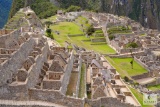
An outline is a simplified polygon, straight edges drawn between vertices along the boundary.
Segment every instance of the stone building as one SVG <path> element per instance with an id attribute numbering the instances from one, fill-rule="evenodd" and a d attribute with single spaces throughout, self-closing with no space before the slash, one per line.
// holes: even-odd
<path id="1" fill-rule="evenodd" d="M 134 96 L 129 89 L 121 79 L 120 76 L 112 66 L 110 66 L 103 56 L 97 54 L 93 51 L 88 51 L 83 48 L 79 48 L 78 46 L 74 46 L 75 51 L 72 48 L 58 47 L 55 45 L 51 45 L 51 44 L 48 38 L 44 36 L 43 31 L 43 27 L 39 19 L 31 9 L 27 7 L 21 10 L 23 12 L 28 16 L 27 19 L 29 26 L 17 28 L 16 30 L 1 30 L 0 33 L 0 97 L 0 105 L 12 107 L 19 107 L 19 103 L 25 107 L 32 106 L 39 106 L 43 107 L 48 106 L 54 106 L 65 107 L 63 106 L 72 107 L 84 107 L 84 104 L 87 103 L 93 107 L 100 107 L 105 105 L 115 107 L 140 107 L 140 105 Z M 85 97 L 83 98 L 78 98 L 80 79 L 80 75 L 82 63 L 86 65 L 87 72 L 83 78 L 88 79 L 84 82 L 91 85 L 87 88 L 91 93 L 91 98 L 90 100 Z M 67 96 L 67 91 L 71 76 L 71 75 L 74 72 L 78 73 L 78 78 L 76 86 L 75 85 L 76 95 L 74 96 Z M 13 105 L 14 100 L 16 102 Z M 103 14 L 101 18 L 103 19 Z M 159 57 L 155 57 L 159 59 Z"/>

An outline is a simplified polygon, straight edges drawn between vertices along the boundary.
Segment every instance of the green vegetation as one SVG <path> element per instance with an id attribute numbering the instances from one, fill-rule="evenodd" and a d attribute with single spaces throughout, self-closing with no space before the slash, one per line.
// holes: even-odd
<path id="1" fill-rule="evenodd" d="M 147 72 L 148 71 L 136 62 L 134 60 L 133 68 L 133 70 L 131 65 L 130 62 L 132 59 L 133 58 L 112 58 L 106 57 L 107 59 L 111 64 L 112 65 L 116 68 L 116 70 L 120 73 L 122 77 L 127 76 L 128 77 L 144 73 L 145 73 Z"/>
<path id="2" fill-rule="evenodd" d="M 109 39 L 112 40 L 116 37 L 112 35 L 109 35 Z"/>
<path id="3" fill-rule="evenodd" d="M 86 66 L 83 62 L 81 70 L 80 82 L 79 91 L 79 93 L 78 97 L 81 98 L 85 97 L 85 92 L 86 94 L 85 90 L 86 86 L 84 85 L 86 85 L 85 80 Z"/>
<path id="4" fill-rule="evenodd" d="M 94 29 L 93 26 L 89 26 L 87 29 L 86 34 L 91 35 L 96 31 Z"/>
<path id="5" fill-rule="evenodd" d="M 144 34 L 139 35 L 141 36 L 146 36 L 145 32 Z"/>
<path id="6" fill-rule="evenodd" d="M 132 5 L 132 7 L 133 9 L 129 15 L 130 18 L 134 20 L 139 21 L 139 17 L 141 14 L 141 5 L 139 5 L 143 2 L 140 0 L 135 0 Z"/>
<path id="7" fill-rule="evenodd" d="M 153 91 L 155 91 L 160 90 L 160 84 L 158 85 L 157 85 L 146 87 L 149 89 Z"/>
<path id="8" fill-rule="evenodd" d="M 66 12 L 67 12 L 80 11 L 81 9 L 81 7 L 72 5 L 71 6 L 67 8 Z"/>
<path id="9" fill-rule="evenodd" d="M 58 7 L 57 7 L 51 3 L 50 4 L 50 0 L 34 0 L 33 4 L 31 4 L 31 7 L 39 17 L 40 18 L 45 18 L 55 15 L 58 9 Z"/>
<path id="10" fill-rule="evenodd" d="M 107 31 L 109 35 L 112 35 L 118 33 L 132 33 L 130 28 L 129 27 L 119 26 L 117 27 L 112 27 Z"/>
<path id="11" fill-rule="evenodd" d="M 60 22 L 60 23 L 53 25 L 50 26 L 51 29 L 61 32 L 60 33 L 61 38 L 63 35 L 72 34 L 82 34 L 83 32 L 78 28 L 80 27 L 75 24 L 71 22 Z"/>
<path id="12" fill-rule="evenodd" d="M 14 16 L 9 20 L 5 26 L 6 29 L 16 29 L 20 27 L 21 26 L 23 27 L 24 26 L 28 25 L 28 23 L 25 19 L 22 24 L 21 22 L 21 25 L 19 25 L 19 23 L 18 23 L 21 18 L 26 16 L 25 15 L 23 12 L 18 11 L 15 15 L 16 16 Z"/>
<path id="13" fill-rule="evenodd" d="M 47 26 L 49 29 L 51 24 L 52 26 L 53 22 L 49 21 L 47 21 L 43 23 L 46 25 L 47 25 Z"/>
<path id="14" fill-rule="evenodd" d="M 129 82 L 130 79 L 126 76 L 124 76 L 124 78 L 125 82 Z"/>
<path id="15" fill-rule="evenodd" d="M 126 46 L 126 48 L 138 48 L 138 44 L 134 42 L 130 42 L 132 43 L 128 43 Z"/>
<path id="16" fill-rule="evenodd" d="M 87 98 L 90 99 L 91 99 L 91 92 L 87 92 Z"/>
<path id="17" fill-rule="evenodd" d="M 40 20 L 44 23 L 47 21 L 52 21 L 50 22 L 56 21 L 57 15 L 53 15 L 55 16 L 52 16 L 46 19 L 44 19 Z"/>
<path id="18" fill-rule="evenodd" d="M 147 105 L 149 106 L 146 105 L 143 105 L 143 95 L 137 91 L 137 90 L 130 87 L 130 89 L 139 102 L 140 103 L 142 107 L 154 107 L 152 106 Z"/>
<path id="19" fill-rule="evenodd" d="M 14 16 L 14 15 L 19 9 L 29 5 L 35 12 L 39 17 L 40 18 L 45 18 L 55 15 L 58 9 L 58 7 L 57 7 L 53 4 L 49 1 L 51 0 L 33 0 L 29 2 L 28 2 L 29 0 L 14 0 L 12 6 L 12 8 L 10 12 L 10 18 Z"/>
<path id="20" fill-rule="evenodd" d="M 101 30 L 96 30 L 95 33 L 103 33 L 103 31 Z"/>
<path id="21" fill-rule="evenodd" d="M 49 27 L 46 31 L 47 37 L 51 37 L 49 38 L 54 39 L 54 37 L 52 33 L 52 31 Z"/>
<path id="22" fill-rule="evenodd" d="M 73 92 L 75 95 L 76 91 L 76 87 L 78 79 L 78 73 L 74 72 L 71 73 L 71 74 L 69 83 L 67 89 L 66 95 L 67 95 L 73 96 Z"/>
<path id="23" fill-rule="evenodd" d="M 83 36 L 68 37 L 68 34 L 82 34 L 84 33 L 80 30 L 80 26 L 76 25 L 75 23 L 69 22 L 60 22 L 59 24 L 51 25 L 50 27 L 53 31 L 54 33 L 53 34 L 56 41 L 60 43 L 61 46 L 64 46 L 65 41 L 67 41 L 71 43 L 73 43 L 81 47 L 84 47 L 89 50 L 93 50 L 97 52 L 106 54 L 107 53 L 115 53 L 115 51 L 109 46 L 105 43 L 106 44 L 96 45 L 92 46 L 91 43 L 90 38 L 94 37 L 92 36 L 87 38 L 85 35 Z M 55 32 L 58 31 L 59 33 L 59 35 Z M 83 23 L 82 19 L 84 18 L 80 18 Z M 88 25 L 87 23 L 86 27 Z"/>

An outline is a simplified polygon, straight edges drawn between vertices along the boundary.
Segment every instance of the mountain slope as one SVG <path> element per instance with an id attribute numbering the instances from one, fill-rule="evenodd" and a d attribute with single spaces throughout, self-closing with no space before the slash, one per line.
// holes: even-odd
<path id="1" fill-rule="evenodd" d="M 55 4 L 60 7 L 65 9 L 72 5 L 76 5 L 82 7 L 82 9 L 92 10 L 101 12 L 105 12 L 119 15 L 126 16 L 130 17 L 130 18 L 140 22 L 143 26 L 154 29 L 157 29 L 157 27 L 160 31 L 160 0 L 13 0 L 13 3 L 12 8 L 10 13 L 10 17 L 11 17 L 21 8 L 28 5 L 33 9 L 40 18 L 45 18 L 55 14 L 57 9 L 58 9 L 55 5 Z M 2 11 L 3 13 L 5 11 L 2 6 L 1 12 Z M 0 3 L 5 1 L 3 0 L 1 0 Z M 53 4 L 49 3 L 51 2 L 55 3 Z M 10 1 L 12 0 L 7 0 Z"/>
<path id="2" fill-rule="evenodd" d="M 84 9 L 95 10 L 95 11 L 97 10 L 101 12 L 105 12 L 120 15 L 127 16 L 135 20 L 140 22 L 143 26 L 148 27 L 154 29 L 158 28 L 160 31 L 160 0 L 58 0 L 62 7 L 67 7 L 71 5 L 76 5 L 80 6 Z"/>
<path id="3" fill-rule="evenodd" d="M 59 7 L 57 7 L 48 0 L 13 0 L 13 3 L 12 8 L 10 13 L 10 17 L 14 16 L 15 13 L 21 8 L 26 6 L 30 6 L 40 18 L 46 18 L 56 14 L 56 12 L 58 8 Z"/>

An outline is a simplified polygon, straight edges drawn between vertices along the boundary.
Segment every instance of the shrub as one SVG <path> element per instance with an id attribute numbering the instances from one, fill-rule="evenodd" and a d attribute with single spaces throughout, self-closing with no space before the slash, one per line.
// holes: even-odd
<path id="1" fill-rule="evenodd" d="M 52 32 L 52 30 L 51 29 L 47 29 L 46 32 L 47 34 L 51 34 Z"/>
<path id="2" fill-rule="evenodd" d="M 88 35 L 92 35 L 95 31 L 96 30 L 92 27 L 94 26 L 89 26 L 86 32 Z"/>
<path id="3" fill-rule="evenodd" d="M 115 37 L 116 36 L 110 35 L 109 36 L 109 40 L 113 40 Z"/>
<path id="4" fill-rule="evenodd" d="M 124 78 L 125 82 L 129 82 L 130 79 L 126 76 Z"/>
<path id="5" fill-rule="evenodd" d="M 134 42 L 130 42 L 132 43 L 129 43 L 125 46 L 128 48 L 138 48 L 138 44 Z"/>
<path id="6" fill-rule="evenodd" d="M 52 32 L 52 30 L 51 29 L 47 29 L 46 31 L 47 35 L 47 37 L 51 37 L 49 38 L 54 39 Z"/>
<path id="7" fill-rule="evenodd" d="M 81 7 L 72 5 L 69 7 L 68 7 L 66 11 L 69 12 L 76 11 L 80 11 L 81 9 Z"/>

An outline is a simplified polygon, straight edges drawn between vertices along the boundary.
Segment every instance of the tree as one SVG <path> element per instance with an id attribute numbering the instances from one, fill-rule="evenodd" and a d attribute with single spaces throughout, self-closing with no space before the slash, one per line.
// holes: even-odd
<path id="1" fill-rule="evenodd" d="M 112 40 L 116 37 L 114 35 L 109 35 L 109 40 Z"/>
<path id="2" fill-rule="evenodd" d="M 86 32 L 86 34 L 91 35 L 95 32 L 95 30 L 92 25 L 90 26 L 89 26 Z"/>
<path id="3" fill-rule="evenodd" d="M 49 38 L 54 39 L 52 32 L 52 30 L 48 28 L 46 31 L 48 37 L 51 37 Z"/>
<path id="4" fill-rule="evenodd" d="M 138 48 L 138 47 L 137 43 L 133 42 L 129 43 L 128 43 L 126 47 L 129 48 Z"/>
<path id="5" fill-rule="evenodd" d="M 47 22 L 44 22 L 46 26 L 47 24 L 47 28 L 50 28 L 50 24 L 51 25 L 54 23 L 50 21 L 45 21 Z"/>
<path id="6" fill-rule="evenodd" d="M 130 63 L 133 70 L 133 68 L 134 56 L 133 52 L 132 51 L 133 48 L 138 48 L 138 45 L 134 42 L 132 42 L 126 45 L 127 48 L 131 48 L 130 51 L 132 58 L 131 62 Z"/>
<path id="7" fill-rule="evenodd" d="M 129 82 L 130 79 L 126 76 L 124 78 L 125 82 Z"/>

